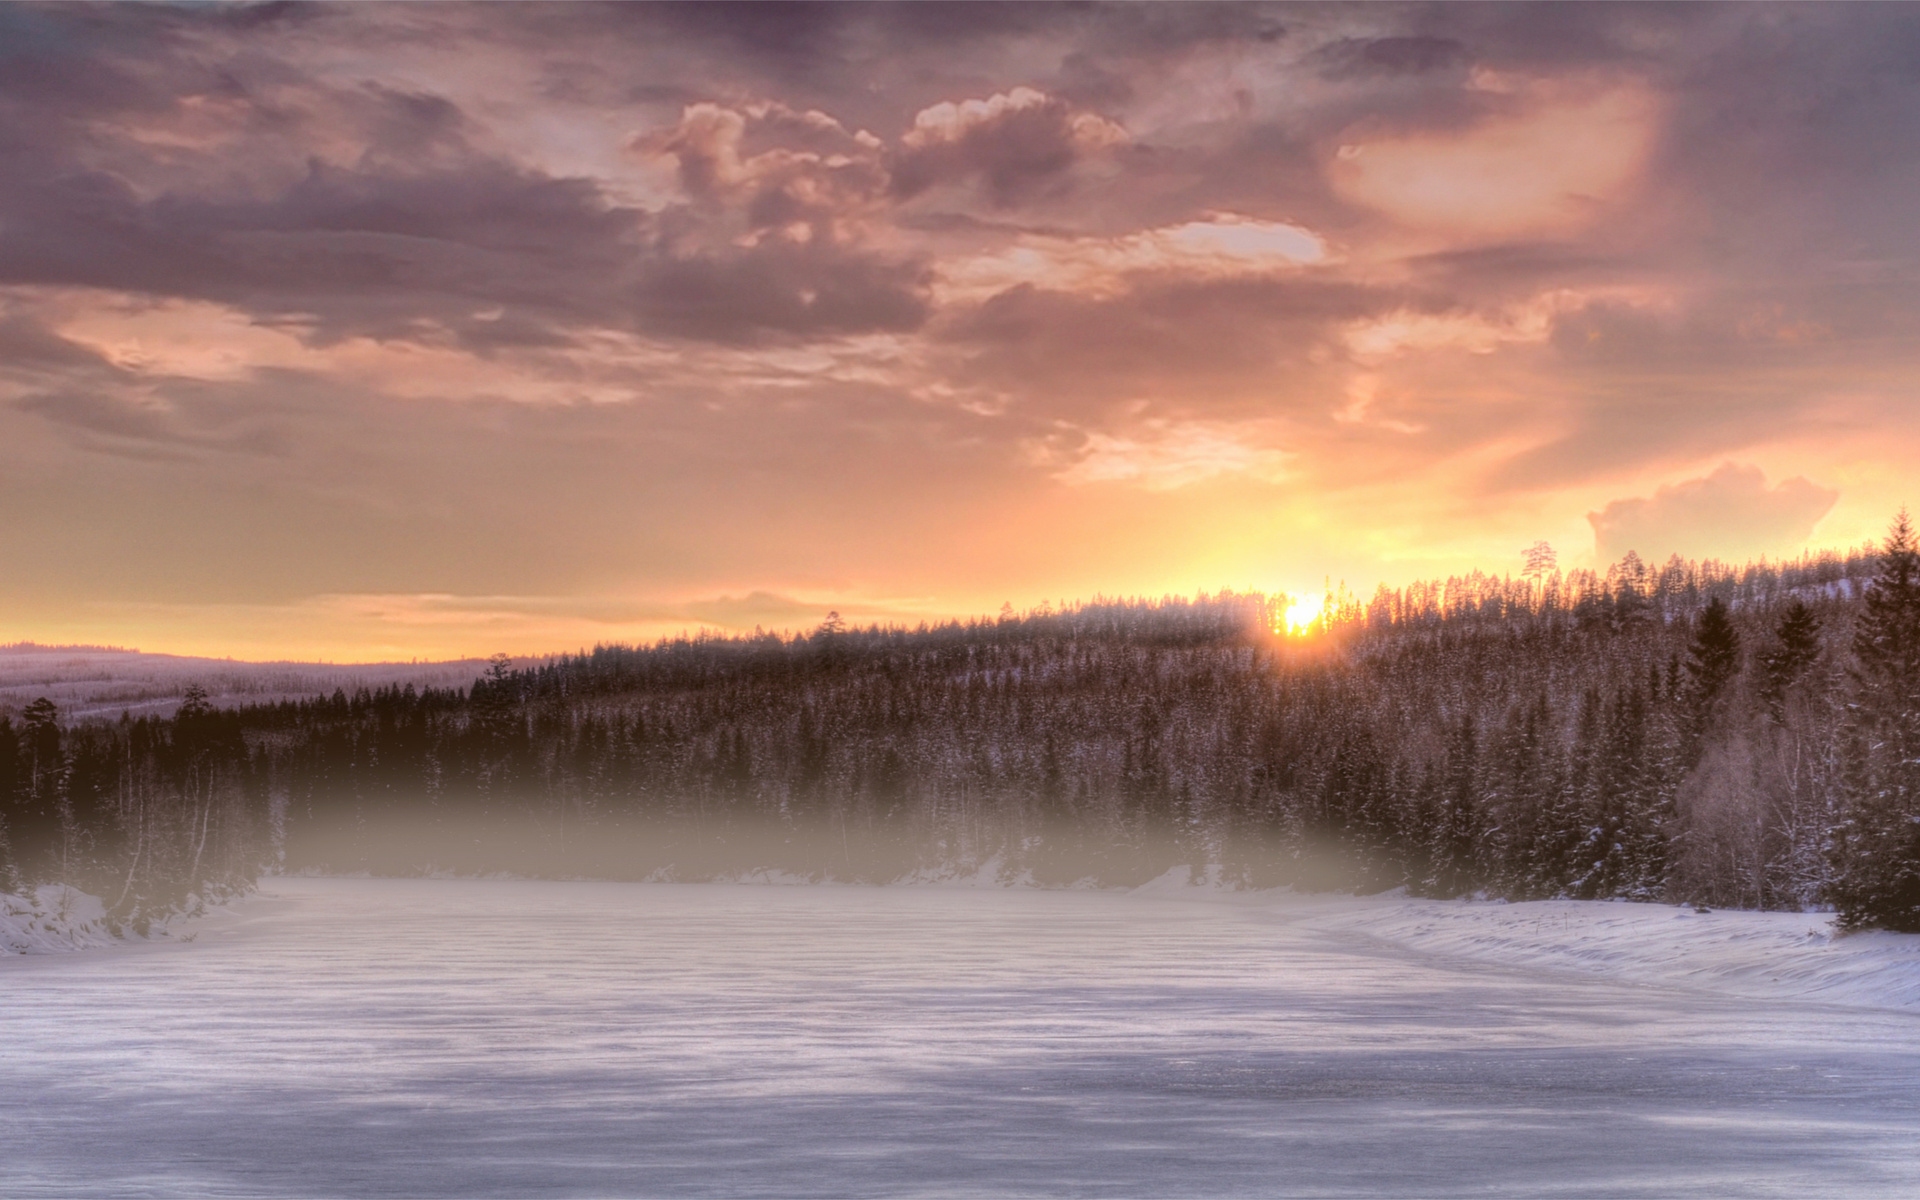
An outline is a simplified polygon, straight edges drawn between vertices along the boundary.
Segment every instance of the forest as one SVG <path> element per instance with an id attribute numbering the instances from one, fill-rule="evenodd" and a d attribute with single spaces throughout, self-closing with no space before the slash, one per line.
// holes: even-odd
<path id="1" fill-rule="evenodd" d="M 768 873 L 868 883 L 986 872 L 1011 882 L 1134 885 L 1181 866 L 1228 885 L 1409 892 L 1434 897 L 1634 899 L 1771 909 L 1835 908 L 1843 927 L 1920 931 L 1920 550 L 1904 513 L 1882 545 L 1779 563 L 1640 562 L 1563 573 L 1537 552 L 1521 577 L 1475 574 L 1357 597 L 1334 593 L 1308 629 L 1287 628 L 1284 599 L 1250 594 L 1091 602 L 934 626 L 849 628 L 834 617 L 805 635 L 687 636 L 643 647 L 607 646 L 518 671 L 502 656 L 467 689 L 401 687 L 220 709 L 195 690 L 172 718 L 68 721 L 45 699 L 0 722 L 0 891 L 58 879 L 98 895 L 127 928 L 247 888 L 264 871 L 505 874 L 690 881 Z"/>

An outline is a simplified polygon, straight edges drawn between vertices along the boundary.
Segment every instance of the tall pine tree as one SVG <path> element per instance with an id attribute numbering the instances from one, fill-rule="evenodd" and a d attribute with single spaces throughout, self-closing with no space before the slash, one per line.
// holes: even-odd
<path id="1" fill-rule="evenodd" d="M 1817 614 L 1802 600 L 1796 599 L 1790 604 L 1775 631 L 1776 645 L 1763 656 L 1762 698 L 1769 716 L 1777 723 L 1784 722 L 1787 695 L 1819 657 L 1821 623 Z"/>
<path id="2" fill-rule="evenodd" d="M 1689 767 L 1698 762 L 1707 736 L 1719 713 L 1722 698 L 1740 667 L 1740 640 L 1725 601 L 1715 596 L 1699 615 L 1685 666 L 1688 678 L 1682 729 L 1682 755 Z"/>
<path id="3" fill-rule="evenodd" d="M 1829 891 L 1843 928 L 1880 928 L 1920 933 L 1920 552 L 1909 516 L 1903 509 L 1892 527 L 1877 576 L 1867 590 L 1854 638 L 1855 668 L 1845 812 L 1832 842 L 1833 876 Z"/>

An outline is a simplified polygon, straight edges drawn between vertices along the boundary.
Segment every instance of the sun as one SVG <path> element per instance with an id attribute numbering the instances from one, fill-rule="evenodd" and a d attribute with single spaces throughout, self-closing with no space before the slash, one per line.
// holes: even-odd
<path id="1" fill-rule="evenodd" d="M 1306 633 L 1315 621 L 1321 616 L 1324 602 L 1323 598 L 1307 596 L 1291 600 L 1284 614 L 1284 624 L 1286 632 L 1297 635 Z"/>

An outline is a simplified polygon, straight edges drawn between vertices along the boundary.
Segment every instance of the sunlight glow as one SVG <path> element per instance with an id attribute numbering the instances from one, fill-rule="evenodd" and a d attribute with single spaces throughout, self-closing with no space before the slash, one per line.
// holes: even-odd
<path id="1" fill-rule="evenodd" d="M 1307 596 L 1291 600 L 1284 614 L 1284 632 L 1296 636 L 1306 634 L 1315 622 L 1321 616 L 1324 604 L 1324 598 Z"/>

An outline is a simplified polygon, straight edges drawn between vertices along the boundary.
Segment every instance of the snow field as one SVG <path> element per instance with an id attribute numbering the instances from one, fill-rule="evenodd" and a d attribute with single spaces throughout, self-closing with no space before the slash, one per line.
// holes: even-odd
<path id="1" fill-rule="evenodd" d="M 1820 918 L 1603 904 L 1518 905 L 1222 892 L 1169 877 L 1131 893 L 939 885 L 895 888 L 287 878 L 190 926 L 195 937 L 1 959 L 0 1193 L 9 1196 L 716 1196 L 1840 1197 L 1920 1195 L 1920 1024 L 1911 1008 L 1882 1005 L 1913 960 L 1871 939 L 1807 939 Z"/>

